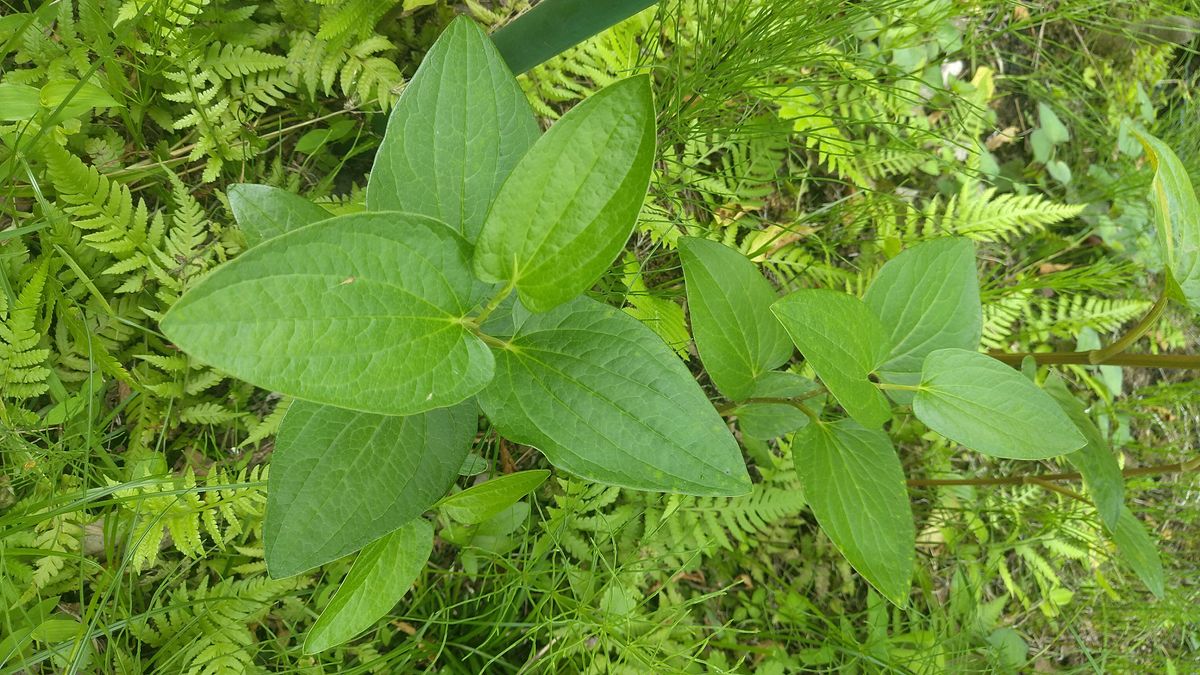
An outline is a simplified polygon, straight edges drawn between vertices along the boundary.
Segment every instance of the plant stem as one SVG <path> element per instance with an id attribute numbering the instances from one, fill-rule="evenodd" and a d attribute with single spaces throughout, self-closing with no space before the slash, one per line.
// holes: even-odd
<path id="1" fill-rule="evenodd" d="M 511 280 L 492 298 L 491 298 L 480 314 L 472 318 L 472 323 L 476 326 L 481 326 L 495 309 L 511 294 L 515 286 L 515 281 Z"/>
<path id="2" fill-rule="evenodd" d="M 1092 355 L 1096 350 L 1076 352 L 1018 352 L 1014 353 L 995 351 L 989 351 L 987 355 L 1014 367 L 1019 367 L 1025 357 L 1032 357 L 1040 365 L 1058 365 L 1067 364 L 1090 365 L 1113 365 L 1117 366 L 1176 369 L 1200 369 L 1200 355 L 1150 354 L 1118 354 L 1099 363 L 1092 360 Z"/>
<path id="3" fill-rule="evenodd" d="M 913 391 L 915 392 L 920 391 L 920 387 L 916 385 L 909 385 L 874 382 L 875 386 L 879 389 L 884 390 L 898 390 Z"/>
<path id="4" fill-rule="evenodd" d="M 1100 349 L 1077 352 L 1051 352 L 1035 353 L 1025 352 L 1011 353 L 995 351 L 987 352 L 990 356 L 1017 368 L 1026 356 L 1032 357 L 1039 365 L 1049 364 L 1110 365 L 1133 367 L 1152 367 L 1176 369 L 1191 369 L 1200 368 L 1200 355 L 1174 355 L 1128 354 L 1123 353 L 1149 331 L 1162 315 L 1168 303 L 1168 298 L 1164 290 L 1151 308 L 1135 326 L 1110 345 Z"/>
<path id="5" fill-rule="evenodd" d="M 906 482 L 909 487 L 963 486 L 1043 484 L 1059 481 L 1073 481 L 1082 479 L 1081 473 L 1076 472 L 954 479 L 911 479 Z M 1129 477 L 1193 472 L 1200 470 L 1200 456 L 1190 460 L 1169 464 L 1130 468 L 1122 471 L 1122 477 Z"/>
<path id="6" fill-rule="evenodd" d="M 716 407 L 718 413 L 723 415 L 736 413 L 738 409 L 745 405 L 752 404 L 773 404 L 790 405 L 798 408 L 803 407 L 802 402 L 825 393 L 824 388 L 819 387 L 796 397 L 753 397 L 737 402 L 726 403 Z"/>
<path id="7" fill-rule="evenodd" d="M 1096 364 L 1101 364 L 1124 352 L 1146 333 L 1156 323 L 1167 306 L 1168 300 L 1165 290 L 1144 317 L 1130 330 L 1123 335 L 1116 341 L 1106 347 L 1088 352 L 1091 363 Z"/>

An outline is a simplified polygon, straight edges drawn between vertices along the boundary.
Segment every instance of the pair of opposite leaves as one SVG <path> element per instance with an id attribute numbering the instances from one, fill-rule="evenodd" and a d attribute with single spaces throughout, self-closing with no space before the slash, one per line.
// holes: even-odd
<path id="1" fill-rule="evenodd" d="M 420 516 L 450 488 L 477 434 L 480 407 L 504 436 L 541 449 L 554 465 L 584 477 L 628 487 L 700 494 L 741 494 L 751 485 L 737 443 L 687 369 L 653 331 L 619 310 L 581 296 L 618 256 L 634 226 L 648 186 L 655 146 L 654 112 L 647 77 L 625 79 L 588 98 L 541 135 L 530 106 L 496 49 L 476 25 L 460 17 L 443 32 L 408 85 L 391 116 L 368 183 L 366 212 L 336 217 L 303 199 L 265 186 L 233 186 L 229 202 L 252 247 L 186 292 L 160 323 L 165 334 L 185 352 L 238 378 L 295 397 L 278 434 L 269 487 L 265 533 L 268 570 L 275 578 L 296 574 L 371 544 L 342 586 L 360 589 L 331 604 L 333 621 L 356 617 L 354 626 L 390 599 L 362 592 L 380 550 L 428 551 Z M 321 626 L 309 637 L 313 649 L 346 639 L 349 628 Z M 480 308 L 500 290 L 515 291 L 520 301 L 503 304 L 479 327 Z"/>
<path id="2" fill-rule="evenodd" d="M 1147 587 L 1161 594 L 1161 567 L 1144 561 L 1158 562 L 1148 536 L 1123 503 L 1123 481 L 1117 461 L 1081 405 L 1053 374 L 1046 393 L 1017 371 L 974 351 L 980 339 L 981 311 L 973 245 L 969 240 L 946 238 L 911 247 L 883 266 L 862 300 L 841 292 L 802 290 L 782 298 L 741 253 L 714 242 L 684 238 L 680 245 L 694 338 L 706 371 L 721 392 L 734 401 L 746 401 L 737 410 L 740 423 L 753 412 L 756 427 L 771 428 L 774 435 L 800 430 L 791 443 L 806 496 L 818 522 L 859 573 L 893 602 L 904 603 L 910 584 L 915 542 L 915 530 L 901 465 L 888 436 L 877 428 L 890 417 L 890 406 L 870 378 L 874 374 L 884 383 L 917 388 L 886 390 L 899 403 L 910 404 L 926 426 L 964 445 L 1001 458 L 1038 459 L 1064 454 L 1079 469 L 1108 530 Z M 780 404 L 751 402 L 756 398 L 802 396 L 812 389 L 813 382 L 775 369 L 790 361 L 793 342 L 850 418 L 814 424 Z M 764 425 L 757 417 L 769 417 L 775 426 Z"/>

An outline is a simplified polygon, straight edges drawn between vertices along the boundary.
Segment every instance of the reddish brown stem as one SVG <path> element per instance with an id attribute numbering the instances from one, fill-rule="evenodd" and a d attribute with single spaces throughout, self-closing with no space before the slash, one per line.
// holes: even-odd
<path id="1" fill-rule="evenodd" d="M 1015 353 L 990 351 L 988 355 L 1009 365 L 1019 367 L 1025 357 L 1031 357 L 1040 365 L 1061 365 L 1066 364 L 1089 365 L 1110 365 L 1132 367 L 1179 369 L 1200 369 L 1200 355 L 1150 354 L 1134 354 L 1122 353 L 1098 362 L 1092 361 L 1099 350 L 1072 352 Z"/>
<path id="2" fill-rule="evenodd" d="M 906 482 L 909 487 L 955 486 L 968 485 L 973 486 L 1039 484 L 1058 481 L 1073 481 L 1082 479 L 1078 472 L 1059 473 L 954 479 L 911 479 Z M 1200 470 L 1200 457 L 1191 460 L 1169 464 L 1130 468 L 1123 470 L 1122 475 L 1127 478 L 1136 476 L 1159 475 L 1173 473 L 1184 473 Z"/>

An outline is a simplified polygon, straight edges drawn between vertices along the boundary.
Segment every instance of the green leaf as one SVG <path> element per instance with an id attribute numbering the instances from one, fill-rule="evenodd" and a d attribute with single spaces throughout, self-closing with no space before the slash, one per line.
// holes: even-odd
<path id="1" fill-rule="evenodd" d="M 539 137 L 539 126 L 524 94 L 486 34 L 470 20 L 462 16 L 451 22 L 427 54 L 392 111 L 367 185 L 367 210 L 399 210 L 440 218 L 473 242 L 478 235 L 489 207 L 507 176 Z"/>
<path id="2" fill-rule="evenodd" d="M 535 312 L 545 312 L 587 290 L 614 261 L 632 232 L 646 194 L 655 151 L 655 119 L 649 78 L 641 75 L 612 84 L 570 110 L 526 153 L 499 191 L 484 224 L 476 247 L 474 269 L 484 281 L 513 283 L 524 305 Z"/>
<path id="3" fill-rule="evenodd" d="M 507 349 L 496 350 L 496 378 L 479 396 L 480 405 L 504 437 L 539 448 L 555 466 L 591 480 L 630 488 L 702 495 L 737 495 L 749 492 L 750 482 L 737 443 L 690 373 L 658 336 L 626 313 L 586 298 L 580 298 L 549 313 L 532 315 L 524 321 Z"/>
<path id="4" fill-rule="evenodd" d="M 358 124 L 354 119 L 343 119 L 333 123 L 329 127 L 315 129 L 306 133 L 299 138 L 294 147 L 294 151 L 306 154 L 314 153 L 326 145 L 337 141 L 347 136 Z"/>
<path id="5" fill-rule="evenodd" d="M 1034 130 L 1030 135 L 1029 139 L 1035 161 L 1043 164 L 1051 160 L 1053 149 L 1053 145 L 1050 141 L 1047 134 L 1044 129 L 1039 129 Z"/>
<path id="6" fill-rule="evenodd" d="M 1163 567 L 1154 541 L 1145 528 L 1127 507 L 1122 507 L 1120 517 L 1115 528 L 1110 529 L 1110 534 L 1117 546 L 1119 555 L 1133 570 L 1150 591 L 1158 598 L 1164 597 L 1165 592 Z"/>
<path id="7" fill-rule="evenodd" d="M 880 381 L 896 384 L 913 385 L 918 383 L 925 357 L 932 351 L 943 348 L 977 349 L 981 338 L 982 314 L 974 244 L 966 238 L 942 238 L 917 245 L 889 261 L 882 267 L 862 299 L 876 314 L 889 334 L 892 346 L 886 361 L 878 370 Z M 904 390 L 891 390 L 887 393 L 899 404 L 911 404 L 912 393 Z"/>
<path id="8" fill-rule="evenodd" d="M 763 439 L 776 438 L 795 431 L 809 423 L 809 417 L 794 405 L 775 403 L 747 403 L 738 407 L 736 414 L 740 430 L 747 436 Z M 751 393 L 752 398 L 793 398 L 809 393 L 819 386 L 813 381 L 790 372 L 773 371 L 762 374 Z M 808 399 L 803 403 L 815 411 L 819 411 L 823 405 L 823 396 Z"/>
<path id="9" fill-rule="evenodd" d="M 1117 527 L 1124 501 L 1124 480 L 1119 464 L 1102 432 L 1095 425 L 1083 405 L 1068 389 L 1061 377 L 1051 372 L 1045 383 L 1045 391 L 1052 396 L 1088 442 L 1083 448 L 1067 455 L 1067 459 L 1077 468 L 1082 476 L 1103 523 L 1110 529 Z"/>
<path id="10" fill-rule="evenodd" d="M 32 119 L 41 109 L 40 94 L 39 90 L 31 86 L 11 83 L 0 83 L 0 121 L 23 121 Z"/>
<path id="11" fill-rule="evenodd" d="M 274 579 L 294 575 L 354 551 L 419 516 L 441 498 L 455 481 L 471 446 L 478 427 L 478 409 L 474 401 L 404 417 L 375 415 L 295 400 L 287 412 L 279 430 L 271 464 L 264 536 L 268 571 Z"/>
<path id="12" fill-rule="evenodd" d="M 493 360 L 490 350 L 468 330 L 463 319 L 488 290 L 471 277 L 468 265 L 469 246 L 445 224 L 414 214 L 379 212 L 341 215 L 268 240 L 214 271 L 181 297 L 160 323 L 164 334 L 183 350 L 217 369 L 261 387 L 319 403 L 381 414 L 411 414 L 458 403 L 481 389 L 492 378 Z"/>
<path id="13" fill-rule="evenodd" d="M 787 362 L 794 351 L 788 335 L 770 313 L 770 305 L 777 300 L 777 294 L 751 261 L 737 251 L 714 241 L 684 237 L 679 239 L 678 248 L 685 278 L 688 307 L 697 351 L 713 383 L 728 399 L 739 400 L 750 396 L 756 381 L 761 375 Z"/>
<path id="14" fill-rule="evenodd" d="M 590 0 L 543 0 L 508 24 L 500 28 L 492 37 L 514 73 L 523 73 L 580 43 L 592 36 L 655 4 L 655 0 L 607 0 L 601 3 Z"/>
<path id="15" fill-rule="evenodd" d="M 810 424 L 797 434 L 792 445 L 796 467 L 808 501 L 820 526 L 856 570 L 887 599 L 900 606 L 906 605 L 915 559 L 915 528 L 902 467 L 889 438 L 884 432 L 864 428 L 852 420 L 844 419 L 829 423 Z"/>
<path id="16" fill-rule="evenodd" d="M 831 290 L 809 289 L 795 292 L 777 301 L 771 308 L 795 344 L 829 391 L 849 415 L 868 428 L 878 428 L 892 416 L 888 401 L 868 377 L 886 360 L 891 348 L 890 339 L 879 320 L 865 303 L 854 296 Z"/>
<path id="17" fill-rule="evenodd" d="M 239 227 L 245 234 L 248 245 L 252 247 L 264 241 L 307 225 L 333 217 L 328 211 L 299 196 L 278 188 L 256 184 L 236 184 L 229 187 L 227 193 L 231 209 Z"/>
<path id="18" fill-rule="evenodd" d="M 59 113 L 59 117 L 74 117 L 95 108 L 121 107 L 119 103 L 102 88 L 90 82 L 71 79 L 65 80 L 52 80 L 43 85 L 40 91 L 40 99 L 42 106 L 53 111 L 63 104 L 63 108 Z"/>
<path id="19" fill-rule="evenodd" d="M 1183 164 L 1166 143 L 1143 131 L 1134 130 L 1146 151 L 1155 172 L 1151 187 L 1151 195 L 1156 217 L 1157 237 L 1162 257 L 1169 271 L 1174 295 L 1183 300 L 1194 311 L 1200 312 L 1200 207 L 1190 178 Z"/>
<path id="20" fill-rule="evenodd" d="M 991 456 L 1018 459 L 1042 459 L 1065 454 L 1082 448 L 1087 442 L 1052 397 L 1017 371 L 983 354 L 959 349 L 942 349 L 931 353 L 926 359 L 921 384 L 913 403 L 913 414 L 931 429 L 964 446 Z"/>
<path id="21" fill-rule="evenodd" d="M 1043 129 L 1047 139 L 1050 143 L 1056 145 L 1068 142 L 1070 139 L 1070 134 L 1068 128 L 1062 123 L 1060 119 L 1050 106 L 1044 103 L 1038 102 L 1038 108 L 1039 122 L 1041 129 Z"/>
<path id="22" fill-rule="evenodd" d="M 366 547 L 359 555 L 328 605 L 310 629 L 304 643 L 304 652 L 310 654 L 322 651 L 348 641 L 373 625 L 390 611 L 404 596 L 420 574 L 431 554 L 433 542 L 433 528 L 426 520 L 418 518 L 409 522 L 391 534 Z"/>
<path id="23" fill-rule="evenodd" d="M 453 519 L 464 524 L 477 524 L 488 520 L 508 508 L 541 485 L 549 476 L 551 472 L 544 470 L 531 470 L 500 476 L 443 498 L 437 507 Z"/>
<path id="24" fill-rule="evenodd" d="M 1056 159 L 1046 163 L 1046 169 L 1051 176 L 1061 184 L 1066 185 L 1070 183 L 1072 179 L 1072 174 L 1068 165 L 1061 160 Z"/>

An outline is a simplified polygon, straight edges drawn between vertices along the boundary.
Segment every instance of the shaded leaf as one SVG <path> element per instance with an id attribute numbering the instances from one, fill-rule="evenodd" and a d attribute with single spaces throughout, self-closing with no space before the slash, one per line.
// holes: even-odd
<path id="1" fill-rule="evenodd" d="M 417 518 L 443 496 L 455 480 L 467 456 L 478 427 L 478 407 L 472 402 L 403 417 L 376 415 L 295 400 L 287 412 L 277 436 L 269 480 L 267 513 L 264 529 L 266 559 L 271 577 L 286 577 L 339 558 Z"/>
<path id="2" fill-rule="evenodd" d="M 1169 271 L 1173 294 L 1184 302 L 1194 311 L 1200 311 L 1200 207 L 1190 178 L 1183 164 L 1168 145 L 1146 132 L 1135 130 L 1155 171 L 1151 187 L 1151 200 L 1155 210 L 1157 237 L 1161 255 Z"/>
<path id="3" fill-rule="evenodd" d="M 1130 566 L 1138 577 L 1156 597 L 1161 598 L 1165 595 L 1164 572 L 1155 542 L 1146 529 L 1127 507 L 1123 507 L 1116 526 L 1109 531 L 1117 546 L 1118 552 L 1123 561 Z"/>
<path id="4" fill-rule="evenodd" d="M 1061 377 L 1051 372 L 1045 383 L 1045 391 L 1053 397 L 1088 442 L 1084 447 L 1067 455 L 1067 459 L 1081 474 L 1103 523 L 1110 528 L 1116 527 L 1124 504 L 1124 479 L 1118 462 L 1102 432 L 1096 427 L 1084 406 L 1068 389 Z"/>
<path id="5" fill-rule="evenodd" d="M 762 439 L 776 438 L 800 429 L 809 423 L 809 417 L 794 405 L 780 403 L 747 403 L 737 407 L 738 426 L 745 435 Z M 810 379 L 788 372 L 773 371 L 762 374 L 752 392 L 752 398 L 794 398 L 809 393 L 820 386 Z M 804 400 L 806 406 L 818 413 L 823 406 L 823 395 Z"/>

